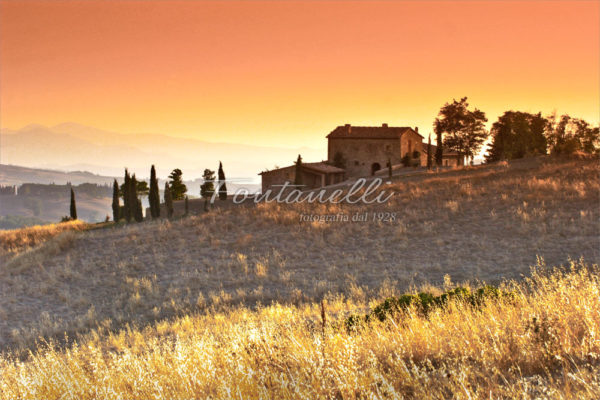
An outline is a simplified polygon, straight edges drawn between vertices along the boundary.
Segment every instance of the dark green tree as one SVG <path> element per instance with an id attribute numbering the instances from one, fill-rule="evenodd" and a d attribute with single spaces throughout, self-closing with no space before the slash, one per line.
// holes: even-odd
<path id="1" fill-rule="evenodd" d="M 296 162 L 295 163 L 295 172 L 294 185 L 295 185 L 300 188 L 304 185 L 304 183 L 302 171 L 303 171 L 302 166 L 302 158 L 300 154 L 299 154 Z"/>
<path id="2" fill-rule="evenodd" d="M 436 134 L 444 136 L 444 147 L 454 150 L 457 154 L 457 160 L 460 166 L 465 156 L 473 158 L 474 154 L 478 151 L 489 134 L 486 130 L 484 124 L 487 120 L 485 113 L 477 109 L 472 110 L 468 110 L 469 104 L 467 101 L 467 97 L 463 97 L 459 102 L 454 99 L 452 103 L 446 103 L 441 109 L 435 121 L 434 126 Z M 436 153 L 436 163 L 438 157 Z"/>
<path id="3" fill-rule="evenodd" d="M 582 151 L 591 154 L 599 152 L 600 141 L 599 128 L 590 126 L 585 120 L 570 117 L 568 114 L 562 115 L 559 120 L 554 113 L 547 118 L 546 133 L 547 142 L 551 153 L 559 155 L 564 154 L 570 154 L 576 151 Z"/>
<path id="4" fill-rule="evenodd" d="M 226 200 L 227 198 L 227 193 L 226 180 L 221 161 L 220 163 L 219 161 L 218 177 L 219 191 L 219 199 L 222 200 Z"/>
<path id="5" fill-rule="evenodd" d="M 210 198 L 211 198 L 215 191 L 214 184 L 215 179 L 214 172 L 208 169 L 204 169 L 203 178 L 204 182 L 200 188 L 200 193 L 204 201 L 204 207 L 205 211 L 208 211 L 208 203 Z"/>
<path id="6" fill-rule="evenodd" d="M 127 222 L 130 222 L 132 217 L 132 206 L 130 201 L 131 197 L 129 192 L 130 192 L 131 183 L 130 182 L 130 177 L 127 169 L 125 169 L 125 174 L 124 181 L 121 192 L 123 197 L 124 203 L 124 216 Z"/>
<path id="7" fill-rule="evenodd" d="M 139 218 L 138 203 L 138 197 L 137 192 L 138 182 L 134 173 L 130 178 L 128 191 L 130 208 L 131 217 L 138 222 L 140 222 Z"/>
<path id="8" fill-rule="evenodd" d="M 115 178 L 113 185 L 113 195 L 112 204 L 113 218 L 114 222 L 118 222 L 120 218 L 119 190 L 119 186 L 117 181 Z"/>
<path id="9" fill-rule="evenodd" d="M 172 218 L 174 210 L 173 207 L 173 200 L 170 187 L 168 182 L 165 182 L 164 193 L 164 201 L 167 213 L 168 218 Z"/>
<path id="10" fill-rule="evenodd" d="M 71 191 L 70 208 L 70 218 L 73 220 L 78 220 L 76 207 L 75 195 L 73 190 L 71 187 Z"/>
<path id="11" fill-rule="evenodd" d="M 159 193 L 158 182 L 154 165 L 152 165 L 151 170 L 150 182 L 149 197 L 149 202 L 151 213 L 152 218 L 158 218 L 160 215 L 160 200 Z"/>
<path id="12" fill-rule="evenodd" d="M 169 183 L 173 200 L 183 200 L 185 195 L 187 191 L 187 187 L 182 180 L 182 171 L 178 168 L 173 170 L 169 176 Z"/>
<path id="13" fill-rule="evenodd" d="M 492 141 L 486 157 L 487 162 L 516 159 L 530 155 L 545 154 L 547 145 L 544 132 L 548 122 L 540 113 L 536 114 L 514 111 L 507 111 L 493 124 L 491 129 Z"/>
<path id="14" fill-rule="evenodd" d="M 333 161 L 333 165 L 339 168 L 343 168 L 342 169 L 346 168 L 346 161 L 342 153 L 341 152 L 337 152 L 334 154 Z"/>
<path id="15" fill-rule="evenodd" d="M 436 134 L 436 145 L 435 162 L 438 167 L 442 166 L 443 162 L 443 141 L 442 132 L 437 130 L 434 130 Z"/>
<path id="16" fill-rule="evenodd" d="M 184 202 L 184 215 L 186 215 L 186 217 L 189 213 L 189 204 L 188 197 L 186 194 Z"/>
<path id="17" fill-rule="evenodd" d="M 200 194 L 204 198 L 210 198 L 214 193 L 215 188 L 214 187 L 215 176 L 214 175 L 214 171 L 205 168 L 203 175 L 203 183 L 200 188 L 201 190 Z"/>
<path id="18" fill-rule="evenodd" d="M 142 203 L 140 199 L 138 198 L 136 198 L 136 205 L 135 209 L 134 218 L 136 221 L 137 222 L 142 222 L 143 220 L 143 212 Z"/>
<path id="19" fill-rule="evenodd" d="M 136 190 L 138 198 L 142 197 L 143 196 L 149 196 L 149 187 L 147 182 L 145 181 L 137 181 L 136 184 Z"/>
<path id="20" fill-rule="evenodd" d="M 427 154 L 427 169 L 430 170 L 432 169 L 432 152 L 431 139 L 431 135 L 430 133 L 428 137 Z"/>

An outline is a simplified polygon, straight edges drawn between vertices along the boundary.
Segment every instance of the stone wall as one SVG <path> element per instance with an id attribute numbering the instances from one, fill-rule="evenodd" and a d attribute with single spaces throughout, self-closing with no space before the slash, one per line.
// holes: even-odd
<path id="1" fill-rule="evenodd" d="M 295 177 L 295 166 L 291 166 L 270 171 L 263 172 L 261 176 L 262 186 L 262 193 L 264 193 L 270 186 L 283 184 L 287 181 L 293 184 Z"/>
<path id="2" fill-rule="evenodd" d="M 393 165 L 400 164 L 402 158 L 405 154 L 417 151 L 422 154 L 423 150 L 422 136 L 412 131 L 408 131 L 403 134 L 400 139 L 386 139 L 372 138 L 368 139 L 352 138 L 330 138 L 328 141 L 328 158 L 329 162 L 333 162 L 336 152 L 341 153 L 345 161 L 346 177 L 355 177 L 372 175 L 373 169 L 379 167 L 379 169 L 386 168 L 389 159 Z"/>

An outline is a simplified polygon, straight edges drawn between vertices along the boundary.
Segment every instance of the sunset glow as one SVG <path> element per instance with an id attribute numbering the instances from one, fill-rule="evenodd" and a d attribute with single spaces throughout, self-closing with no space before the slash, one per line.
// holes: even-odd
<path id="1" fill-rule="evenodd" d="M 31 123 L 51 125 L 69 121 L 126 133 L 151 132 L 206 140 L 269 145 L 325 147 L 325 135 L 338 124 L 418 126 L 427 135 L 440 106 L 454 98 L 468 96 L 471 104 L 486 112 L 491 123 L 506 109 L 566 113 L 598 124 L 600 55 L 599 2 L 550 1 L 502 2 L 297 2 L 25 1 L 0 2 L 0 127 L 16 129 Z"/>

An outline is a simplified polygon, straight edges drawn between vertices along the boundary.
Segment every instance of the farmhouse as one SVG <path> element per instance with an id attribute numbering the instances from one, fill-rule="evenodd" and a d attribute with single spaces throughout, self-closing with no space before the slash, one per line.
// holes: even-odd
<path id="1" fill-rule="evenodd" d="M 315 162 L 311 163 L 302 163 L 302 180 L 304 185 L 303 189 L 310 189 L 317 188 L 342 182 L 345 178 L 345 173 L 344 169 L 336 167 L 325 162 Z M 292 165 L 287 167 L 261 172 L 262 188 L 263 193 L 270 187 L 277 185 L 281 185 L 286 182 L 293 183 L 295 179 L 295 170 L 296 166 Z"/>
<path id="2" fill-rule="evenodd" d="M 346 125 L 335 128 L 327 137 L 328 141 L 328 161 L 335 165 L 344 167 L 347 177 L 355 177 L 372 175 L 378 170 L 386 167 L 389 161 L 394 165 L 402 163 L 402 158 L 408 156 L 412 165 L 419 166 L 423 143 L 423 138 L 418 132 L 418 128 L 404 127 L 389 127 L 386 123 L 379 127 L 367 127 Z"/>
<path id="3" fill-rule="evenodd" d="M 423 166 L 427 164 L 427 144 L 423 143 L 423 136 L 419 134 L 417 127 L 391 127 L 384 123 L 380 126 L 353 126 L 349 124 L 337 127 L 327 135 L 328 143 L 328 156 L 327 161 L 302 164 L 303 181 L 306 189 L 311 189 L 338 183 L 350 178 L 355 178 L 375 175 L 376 171 L 386 168 L 388 164 L 397 165 L 401 164 L 414 167 Z M 286 182 L 294 183 L 296 167 L 292 166 L 261 172 L 263 194 L 268 188 L 278 185 L 282 185 Z M 457 153 L 444 151 L 442 165 L 447 166 L 463 165 L 458 160 Z M 432 146 L 432 155 L 434 158 L 436 146 Z"/>

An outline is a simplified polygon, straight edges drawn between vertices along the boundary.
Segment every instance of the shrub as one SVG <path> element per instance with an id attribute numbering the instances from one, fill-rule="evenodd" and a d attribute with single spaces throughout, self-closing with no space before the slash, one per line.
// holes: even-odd
<path id="1" fill-rule="evenodd" d="M 401 158 L 401 162 L 403 166 L 407 167 L 411 166 L 411 159 L 409 154 L 407 154 Z"/>
<path id="2" fill-rule="evenodd" d="M 345 319 L 345 326 L 348 331 L 354 331 L 364 324 L 369 322 L 375 318 L 383 323 L 390 316 L 404 312 L 413 306 L 419 314 L 426 316 L 432 310 L 445 307 L 449 301 L 459 301 L 477 308 L 489 300 L 511 299 L 515 295 L 511 292 L 504 291 L 492 285 L 486 285 L 473 292 L 464 287 L 458 287 L 437 296 L 427 292 L 421 292 L 417 294 L 407 294 L 397 297 L 389 297 L 379 304 L 369 313 L 362 317 L 354 314 Z"/>

